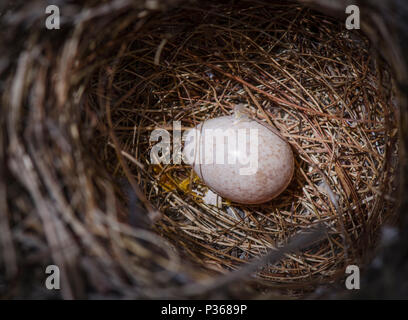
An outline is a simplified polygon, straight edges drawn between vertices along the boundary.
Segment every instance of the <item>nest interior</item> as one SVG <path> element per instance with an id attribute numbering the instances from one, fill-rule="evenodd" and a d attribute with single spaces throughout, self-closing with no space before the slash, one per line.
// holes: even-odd
<path id="1" fill-rule="evenodd" d="M 262 265 L 253 276 L 240 280 L 258 288 L 280 288 L 285 294 L 298 295 L 341 278 L 347 265 L 367 263 L 376 245 L 380 226 L 395 219 L 398 157 L 397 106 L 394 81 L 389 66 L 372 48 L 367 38 L 360 31 L 346 31 L 343 22 L 293 2 L 215 1 L 179 4 L 163 13 L 156 1 L 151 1 L 150 8 L 129 8 L 129 3 L 120 1 L 75 17 L 76 26 L 57 54 L 47 47 L 29 43 L 29 50 L 20 56 L 13 81 L 8 82 L 9 96 L 2 98 L 11 108 L 6 121 L 10 146 L 9 168 L 27 190 L 9 208 L 15 215 L 13 236 L 18 238 L 18 251 L 35 259 L 42 252 L 62 268 L 63 297 L 86 296 L 90 286 L 94 294 L 133 297 L 173 297 L 207 293 L 205 287 L 195 286 L 197 281 L 212 279 L 231 270 L 240 270 L 247 262 L 285 245 L 291 237 L 316 225 L 325 225 L 325 237 L 302 251 L 288 253 L 278 261 Z M 180 121 L 183 131 L 219 115 L 229 115 L 238 103 L 243 103 L 249 115 L 274 127 L 288 140 L 295 155 L 295 173 L 289 187 L 276 199 L 261 205 L 241 205 L 223 198 L 220 206 L 209 205 L 203 199 L 208 190 L 188 165 L 151 165 L 149 154 L 154 144 L 150 139 L 152 130 L 163 128 L 172 133 L 173 121 Z M 7 272 L 12 275 L 15 258 L 10 250 Z M 30 215 L 31 197 L 38 214 Z"/>
<path id="2" fill-rule="evenodd" d="M 236 268 L 252 258 L 265 254 L 269 249 L 281 246 L 295 233 L 321 222 L 328 226 L 327 239 L 303 252 L 289 255 L 278 263 L 266 266 L 258 273 L 258 278 L 273 283 L 296 283 L 300 286 L 337 277 L 347 263 L 357 262 L 374 244 L 378 227 L 394 213 L 395 171 L 397 163 L 397 134 L 391 75 L 385 64 L 370 53 L 369 41 L 357 32 L 348 32 L 342 23 L 296 4 L 279 4 L 237 5 L 232 9 L 230 5 L 213 3 L 192 7 L 183 7 L 155 16 L 135 34 L 112 45 L 121 48 L 115 62 L 102 67 L 90 83 L 94 89 L 87 97 L 87 102 L 95 113 L 106 110 L 107 98 L 112 102 L 99 120 L 105 124 L 94 138 L 99 157 L 113 176 L 124 177 L 132 176 L 149 202 L 162 213 L 156 224 L 156 230 L 202 268 L 220 271 Z M 187 164 L 151 165 L 150 150 L 157 142 L 150 139 L 152 131 L 159 128 L 168 129 L 172 140 L 173 121 L 179 121 L 184 131 L 208 119 L 229 114 L 238 103 L 244 103 L 251 116 L 272 125 L 289 141 L 296 155 L 295 175 L 288 189 L 271 202 L 256 206 L 239 205 L 224 198 L 221 206 L 208 205 L 203 199 L 208 189 Z M 128 165 L 126 172 L 117 156 L 117 147 Z"/>

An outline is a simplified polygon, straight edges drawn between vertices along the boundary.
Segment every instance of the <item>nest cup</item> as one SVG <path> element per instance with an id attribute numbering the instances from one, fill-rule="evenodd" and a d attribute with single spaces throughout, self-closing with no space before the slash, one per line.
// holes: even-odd
<path id="1" fill-rule="evenodd" d="M 147 200 L 162 213 L 154 224 L 159 234 L 166 238 L 203 269 L 222 271 L 236 269 L 251 258 L 266 254 L 269 249 L 283 246 L 291 236 L 323 221 L 328 229 L 326 239 L 300 253 L 291 254 L 275 264 L 264 266 L 257 274 L 258 281 L 270 284 L 295 284 L 300 287 L 317 281 L 328 281 L 342 273 L 347 264 L 359 264 L 360 260 L 375 243 L 378 228 L 394 212 L 395 170 L 397 162 L 397 134 L 391 74 L 382 60 L 370 54 L 368 41 L 362 34 L 345 30 L 345 24 L 295 4 L 272 4 L 261 6 L 239 5 L 232 9 L 228 4 L 206 4 L 188 8 L 177 8 L 156 16 L 127 41 L 116 44 L 123 48 L 113 65 L 103 66 L 91 86 L 95 89 L 89 96 L 91 109 L 97 112 L 106 105 L 106 98 L 114 102 L 102 119 L 112 131 L 102 129 L 97 140 L 97 149 L 104 152 L 99 154 L 113 176 L 133 176 Z M 170 138 L 171 147 L 163 151 L 172 161 L 177 150 L 174 141 L 178 124 L 183 132 L 210 118 L 231 114 L 236 104 L 246 104 L 247 114 L 276 128 L 290 143 L 296 155 L 295 175 L 288 189 L 273 201 L 260 205 L 242 205 L 220 198 L 218 206 L 204 201 L 209 189 L 187 164 L 153 163 L 152 148 L 160 142 L 153 133 L 158 129 L 166 130 L 166 134 L 159 133 L 163 141 Z M 117 156 L 119 150 L 128 163 L 128 171 L 124 171 Z M 106 89 L 105 79 L 113 83 Z"/>
<path id="2" fill-rule="evenodd" d="M 62 279 L 68 284 L 62 292 L 64 297 L 88 296 L 89 288 L 96 295 L 140 298 L 207 296 L 214 297 L 216 285 L 203 285 L 217 279 L 228 288 L 240 285 L 241 291 L 231 290 L 232 297 L 256 297 L 264 291 L 299 297 L 319 286 L 341 280 L 348 264 L 364 265 L 372 258 L 381 226 L 395 220 L 398 201 L 398 103 L 394 79 L 389 65 L 373 48 L 366 36 L 358 30 L 347 31 L 343 20 L 338 20 L 300 4 L 291 2 L 204 2 L 175 4 L 165 8 L 152 0 L 147 7 L 118 1 L 75 15 L 73 31 L 61 45 L 58 55 L 38 39 L 18 60 L 13 79 L 9 81 L 8 138 L 13 142 L 9 156 L 10 170 L 26 191 L 8 210 L 21 213 L 15 220 L 21 227 L 20 252 L 32 252 L 24 247 L 26 231 L 32 229 L 40 246 L 51 248 L 48 257 L 62 267 Z M 173 143 L 178 124 L 182 132 L 208 119 L 231 114 L 237 104 L 243 104 L 247 115 L 272 127 L 290 143 L 295 156 L 294 176 L 287 189 L 272 201 L 258 205 L 246 205 L 219 198 L 216 204 L 210 204 L 204 199 L 209 189 L 185 163 L 151 164 L 151 150 L 159 141 L 152 138 L 152 131 L 164 129 Z M 325 235 L 304 248 L 287 252 L 279 259 L 261 264 L 250 274 L 242 272 L 250 261 L 285 246 L 294 236 L 324 225 Z M 53 57 L 46 63 L 37 63 L 48 55 Z M 177 148 L 173 145 L 168 151 L 172 156 Z M 28 214 L 31 206 L 38 214 Z"/>

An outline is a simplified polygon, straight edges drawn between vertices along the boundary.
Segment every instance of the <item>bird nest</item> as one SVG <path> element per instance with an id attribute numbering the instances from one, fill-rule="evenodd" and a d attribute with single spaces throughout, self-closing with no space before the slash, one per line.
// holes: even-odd
<path id="1" fill-rule="evenodd" d="M 380 226 L 395 219 L 398 157 L 398 127 L 394 80 L 389 66 L 372 48 L 368 39 L 359 30 L 347 31 L 343 22 L 293 2 L 259 2 L 243 1 L 235 3 L 205 1 L 175 6 L 163 12 L 155 1 L 149 1 L 149 8 L 130 7 L 130 2 L 118 1 L 74 15 L 75 28 L 55 53 L 51 46 L 28 44 L 29 49 L 20 56 L 5 101 L 10 107 L 7 119 L 10 144 L 10 171 L 27 190 L 8 210 L 19 213 L 14 219 L 20 226 L 18 235 L 19 249 L 24 254 L 50 246 L 49 258 L 62 268 L 62 280 L 67 283 L 62 292 L 64 297 L 84 296 L 86 290 L 77 268 L 88 274 L 86 282 L 99 294 L 132 297 L 181 297 L 204 294 L 217 285 L 204 286 L 199 283 L 221 278 L 220 284 L 230 284 L 233 279 L 256 284 L 256 288 L 278 288 L 295 295 L 342 278 L 347 265 L 367 263 L 376 247 Z M 274 128 L 289 142 L 295 157 L 294 176 L 287 189 L 271 202 L 255 205 L 239 204 L 218 196 L 209 202 L 211 192 L 187 164 L 151 164 L 150 151 L 157 142 L 150 138 L 154 129 L 166 129 L 172 141 L 174 121 L 178 121 L 183 132 L 206 120 L 232 113 L 237 104 L 243 104 L 249 116 Z M 295 237 L 316 227 L 321 235 L 303 247 L 301 242 L 287 251 L 278 251 Z M 282 254 L 255 265 L 251 262 L 271 252 Z M 9 273 L 14 274 L 12 254 L 8 259 Z M 31 216 L 31 206 L 38 214 Z"/>

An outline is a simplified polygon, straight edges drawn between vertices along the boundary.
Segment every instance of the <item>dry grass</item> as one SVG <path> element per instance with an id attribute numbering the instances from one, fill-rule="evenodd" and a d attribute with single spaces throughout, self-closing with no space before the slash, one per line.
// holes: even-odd
<path id="1" fill-rule="evenodd" d="M 147 200 L 163 214 L 156 221 L 156 230 L 201 267 L 221 272 L 239 267 L 242 263 L 283 245 L 291 235 L 322 222 L 327 226 L 327 235 L 324 241 L 300 253 L 289 254 L 279 263 L 268 265 L 258 272 L 258 279 L 267 286 L 291 283 L 301 288 L 306 284 L 327 282 L 344 273 L 345 265 L 362 261 L 375 244 L 378 228 L 393 214 L 396 202 L 394 196 L 397 159 L 397 134 L 391 75 L 386 65 L 370 51 L 369 43 L 359 32 L 346 32 L 343 24 L 294 4 L 260 4 L 231 8 L 226 5 L 205 5 L 174 10 L 166 14 L 158 14 L 135 34 L 128 35 L 111 45 L 121 47 L 115 64 L 108 63 L 93 80 L 88 99 L 92 110 L 99 113 L 109 107 L 100 119 L 99 136 L 95 137 L 95 148 L 113 176 L 124 176 L 140 185 L 143 203 Z M 276 127 L 292 146 L 296 156 L 295 176 L 288 189 L 277 198 L 267 204 L 246 206 L 223 200 L 222 209 L 205 204 L 202 199 L 207 189 L 187 165 L 150 165 L 150 149 L 157 142 L 149 142 L 151 131 L 159 127 L 172 131 L 172 121 L 181 121 L 183 131 L 207 119 L 231 113 L 234 105 L 244 103 L 252 117 Z"/>

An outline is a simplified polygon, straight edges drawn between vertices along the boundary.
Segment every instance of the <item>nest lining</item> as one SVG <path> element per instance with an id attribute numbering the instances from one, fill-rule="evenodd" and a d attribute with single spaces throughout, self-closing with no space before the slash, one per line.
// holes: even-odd
<path id="1" fill-rule="evenodd" d="M 107 44 L 109 52 L 116 52 L 114 63 L 108 60 L 93 77 L 87 93 L 87 102 L 98 117 L 98 133 L 94 137 L 94 148 L 112 176 L 131 178 L 140 186 L 144 199 L 162 213 L 155 223 L 157 232 L 172 243 L 183 256 L 204 270 L 221 272 L 237 268 L 249 260 L 285 243 L 290 236 L 321 222 L 327 226 L 327 238 L 298 254 L 289 254 L 279 263 L 263 267 L 257 274 L 257 281 L 268 285 L 297 284 L 300 289 L 310 284 L 328 282 L 342 274 L 346 265 L 362 260 L 375 245 L 378 228 L 393 215 L 396 202 L 394 196 L 397 159 L 397 129 L 392 77 L 386 64 L 371 52 L 369 41 L 359 32 L 347 32 L 342 23 L 296 4 L 265 4 L 235 6 L 209 3 L 175 9 L 165 14 L 157 14 L 135 33 L 125 34 Z M 244 103 L 250 115 L 275 127 L 290 143 L 295 154 L 295 175 L 287 190 L 277 198 L 265 204 L 245 206 L 223 199 L 221 208 L 206 204 L 202 198 L 208 189 L 187 165 L 150 165 L 149 151 L 154 144 L 148 140 L 153 129 L 162 128 L 172 131 L 172 121 L 180 121 L 184 131 L 207 119 L 230 114 L 237 103 Z M 127 162 L 127 169 L 123 167 L 123 158 Z M 120 195 L 125 189 L 121 187 L 117 191 Z M 123 157 L 122 162 L 118 157 L 118 150 Z"/>

